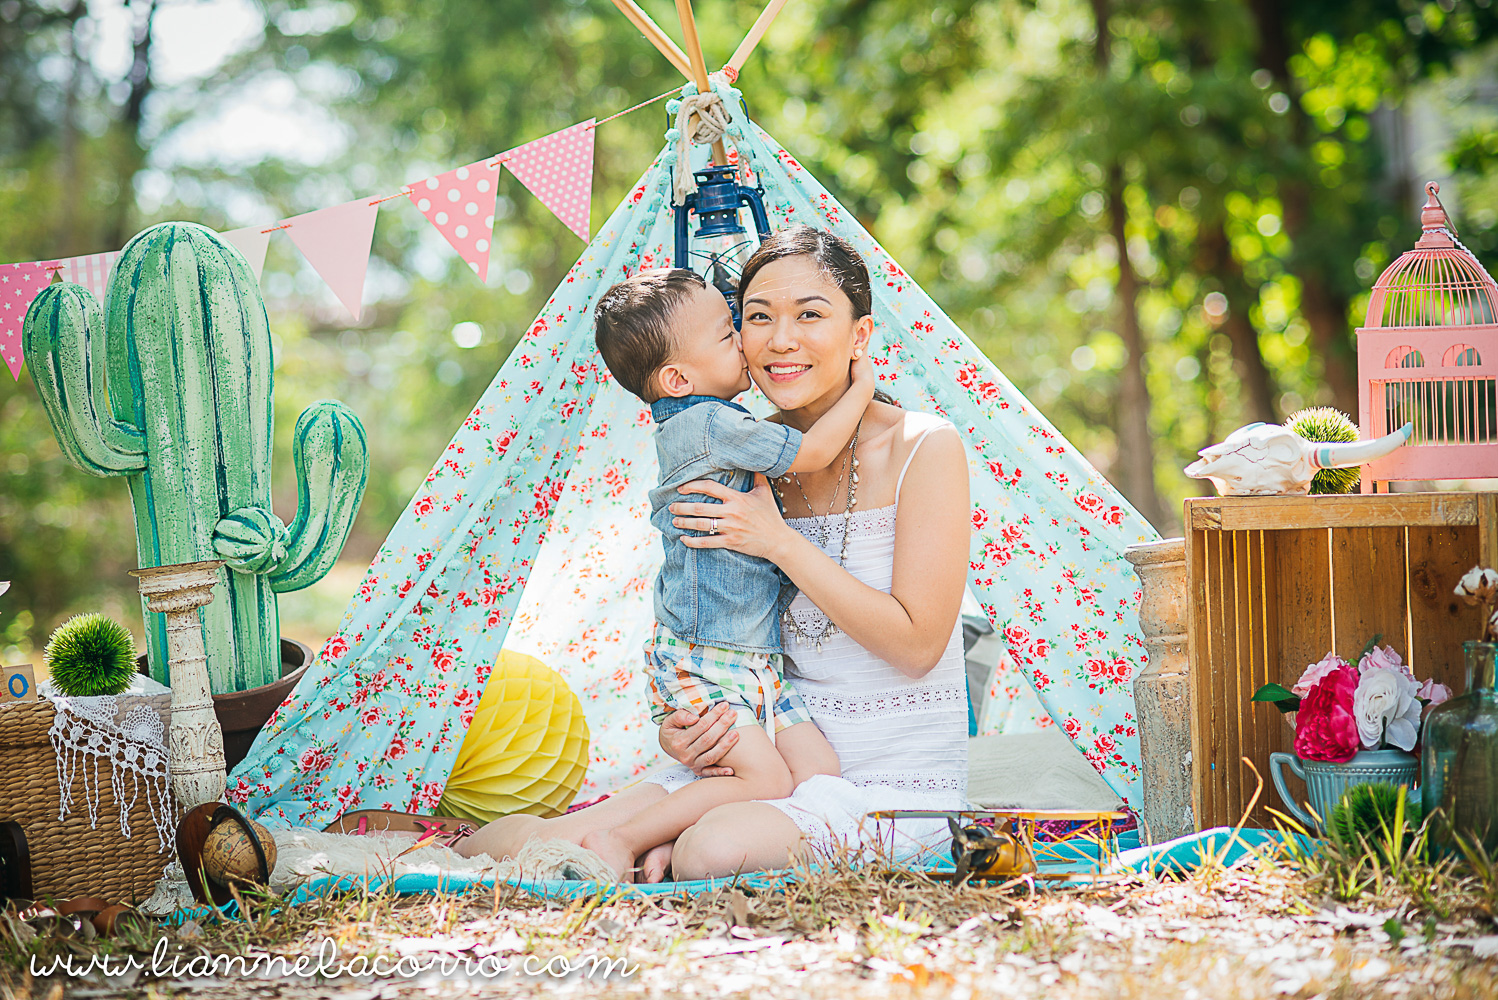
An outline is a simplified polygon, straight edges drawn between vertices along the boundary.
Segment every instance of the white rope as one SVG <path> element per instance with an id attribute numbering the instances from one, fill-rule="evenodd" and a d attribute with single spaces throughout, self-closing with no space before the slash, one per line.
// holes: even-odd
<path id="1" fill-rule="evenodd" d="M 692 144 L 707 145 L 720 141 L 726 134 L 731 118 L 720 96 L 715 91 L 704 94 L 694 94 L 681 98 L 675 126 L 679 136 L 673 186 L 674 204 L 680 205 L 698 189 L 691 167 L 690 152 Z M 697 121 L 689 135 L 686 127 L 693 118 Z"/>

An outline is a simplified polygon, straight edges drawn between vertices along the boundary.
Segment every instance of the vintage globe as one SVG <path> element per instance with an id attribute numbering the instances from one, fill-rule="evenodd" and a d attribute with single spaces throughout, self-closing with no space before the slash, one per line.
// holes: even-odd
<path id="1" fill-rule="evenodd" d="M 267 878 L 262 878 L 253 840 L 239 823 L 231 819 L 220 823 L 208 833 L 202 852 L 202 866 L 212 880 L 223 886 L 244 882 L 265 884 L 276 863 L 276 845 L 273 837 L 265 827 L 253 820 L 247 821 L 265 856 Z"/>
<path id="2" fill-rule="evenodd" d="M 503 650 L 488 680 L 439 805 L 438 814 L 485 822 L 514 812 L 548 816 L 564 812 L 583 783 L 589 757 L 590 733 L 581 703 L 559 674 L 534 657 Z"/>

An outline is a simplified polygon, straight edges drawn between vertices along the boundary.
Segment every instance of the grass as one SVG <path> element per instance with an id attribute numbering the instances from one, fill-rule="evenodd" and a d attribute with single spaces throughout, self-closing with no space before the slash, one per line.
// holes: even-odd
<path id="1" fill-rule="evenodd" d="M 1359 843 L 1263 852 L 1232 868 L 1209 856 L 1190 875 L 1122 875 L 1097 884 L 1065 887 L 1026 883 L 953 885 L 881 858 L 861 865 L 846 854 L 799 867 L 789 885 L 765 891 L 734 884 L 704 894 L 642 897 L 607 890 L 576 900 L 545 899 L 507 884 L 459 893 L 406 896 L 368 887 L 324 896 L 289 910 L 271 893 L 240 893 L 242 919 L 193 922 L 165 931 L 169 955 L 308 954 L 330 939 L 344 957 L 395 958 L 417 946 L 580 958 L 590 954 L 626 957 L 641 970 L 634 982 L 596 985 L 600 995 L 677 995 L 708 967 L 760 983 L 726 992 L 759 998 L 888 995 L 892 983 L 912 996 L 1066 995 L 1069 1000 L 1267 996 L 1376 996 L 1390 982 L 1406 981 L 1413 993 L 1458 999 L 1498 997 L 1494 966 L 1450 942 L 1497 933 L 1498 865 L 1478 849 L 1434 862 L 1426 861 L 1427 825 L 1412 828 L 1399 814 L 1393 824 Z M 32 982 L 24 971 L 31 955 L 149 954 L 160 934 L 156 928 L 128 928 L 109 941 L 59 921 L 23 921 L 13 909 L 0 914 L 0 998 L 56 999 L 58 982 Z M 217 998 L 210 988 L 192 985 L 193 1000 Z M 284 995 L 303 997 L 305 986 L 292 980 Z M 150 986 L 166 995 L 186 987 Z"/>

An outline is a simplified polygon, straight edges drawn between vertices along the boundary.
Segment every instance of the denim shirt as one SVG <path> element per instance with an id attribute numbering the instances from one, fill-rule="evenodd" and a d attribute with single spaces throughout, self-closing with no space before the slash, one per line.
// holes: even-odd
<path id="1" fill-rule="evenodd" d="M 802 434 L 794 428 L 754 418 L 743 406 L 714 396 L 665 397 L 652 404 L 652 415 L 657 424 L 656 443 L 661 480 L 651 494 L 651 523 L 662 532 L 665 560 L 654 586 L 655 619 L 684 641 L 747 652 L 780 652 L 780 615 L 793 593 L 783 573 L 770 561 L 726 549 L 694 549 L 683 544 L 682 536 L 706 534 L 675 527 L 668 505 L 679 501 L 719 503 L 703 494 L 682 495 L 678 486 L 697 479 L 711 479 L 745 493 L 752 489 L 756 471 L 773 478 L 786 474 L 800 449 Z"/>

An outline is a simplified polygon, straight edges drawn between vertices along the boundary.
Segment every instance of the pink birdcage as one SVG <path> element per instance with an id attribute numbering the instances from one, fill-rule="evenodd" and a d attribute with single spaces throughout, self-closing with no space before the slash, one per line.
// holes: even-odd
<path id="1" fill-rule="evenodd" d="M 1423 234 L 1414 247 L 1394 261 L 1374 283 L 1364 326 L 1357 330 L 1360 432 L 1364 438 L 1376 438 L 1413 423 L 1410 443 L 1362 468 L 1362 492 L 1376 492 L 1392 481 L 1498 478 L 1498 283 L 1456 238 L 1455 229 L 1437 196 L 1439 184 L 1427 183 L 1428 200 L 1421 212 Z"/>

